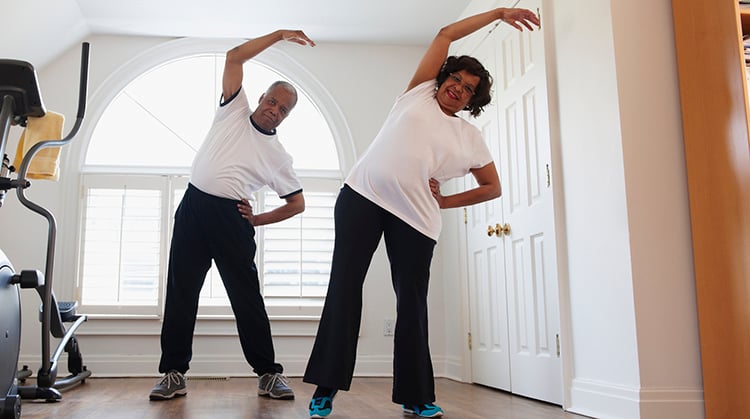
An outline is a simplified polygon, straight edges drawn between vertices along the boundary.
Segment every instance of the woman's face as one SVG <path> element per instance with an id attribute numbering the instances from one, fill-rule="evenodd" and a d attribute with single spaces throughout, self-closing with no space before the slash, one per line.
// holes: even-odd
<path id="1" fill-rule="evenodd" d="M 478 86 L 480 81 L 480 77 L 471 74 L 464 70 L 460 70 L 450 74 L 438 89 L 436 97 L 441 109 L 448 115 L 452 116 L 466 107 L 474 95 Z"/>

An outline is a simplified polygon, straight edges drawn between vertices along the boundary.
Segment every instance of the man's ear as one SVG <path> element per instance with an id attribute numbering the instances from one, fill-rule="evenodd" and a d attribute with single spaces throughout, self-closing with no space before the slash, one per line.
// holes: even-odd
<path id="1" fill-rule="evenodd" d="M 258 104 L 261 104 L 265 96 L 265 93 L 262 93 L 260 97 L 259 96 Z"/>

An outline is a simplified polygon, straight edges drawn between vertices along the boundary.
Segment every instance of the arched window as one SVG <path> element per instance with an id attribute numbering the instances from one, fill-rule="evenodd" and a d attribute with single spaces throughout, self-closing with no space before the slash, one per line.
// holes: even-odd
<path id="1" fill-rule="evenodd" d="M 88 312 L 108 314 L 160 314 L 162 310 L 172 218 L 187 183 L 191 163 L 210 125 L 219 102 L 225 50 L 211 52 L 184 52 L 182 56 L 159 59 L 152 53 L 152 66 L 134 74 L 124 87 L 110 86 L 112 92 L 100 99 L 100 109 L 89 123 L 88 142 L 81 159 L 82 185 L 79 260 L 79 293 L 82 305 Z M 319 309 L 327 287 L 333 243 L 333 204 L 342 180 L 341 148 L 337 142 L 336 133 L 349 133 L 345 126 L 332 126 L 330 116 L 338 110 L 327 108 L 314 101 L 306 87 L 314 86 L 314 79 L 277 53 L 275 64 L 273 52 L 268 62 L 252 60 L 245 64 L 243 86 L 252 105 L 274 80 L 286 80 L 295 85 L 299 94 L 298 104 L 278 129 L 280 140 L 294 159 L 294 166 L 303 181 L 307 211 L 284 222 L 260 227 L 257 232 L 258 252 L 256 257 L 263 291 L 270 314 L 285 314 L 288 309 L 313 315 Z M 201 294 L 200 313 L 208 315 L 229 313 L 229 303 L 217 271 L 212 266 Z M 263 189 L 256 194 L 254 206 L 263 213 L 284 202 L 272 191 Z M 287 77 L 284 69 L 298 72 L 302 77 Z"/>

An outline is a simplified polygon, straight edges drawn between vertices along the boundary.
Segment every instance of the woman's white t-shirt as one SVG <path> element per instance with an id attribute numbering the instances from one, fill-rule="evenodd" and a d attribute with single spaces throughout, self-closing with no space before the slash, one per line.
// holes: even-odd
<path id="1" fill-rule="evenodd" d="M 472 169 L 480 168 L 492 162 L 492 156 L 478 129 L 462 118 L 447 115 L 441 110 L 435 97 L 436 81 L 432 80 L 420 84 L 398 97 L 380 131 L 368 149 L 355 165 L 345 181 L 352 189 L 393 214 L 420 232 L 435 240 L 439 237 L 441 226 L 440 209 L 429 188 L 429 179 L 434 178 L 441 182 L 465 175 Z"/>

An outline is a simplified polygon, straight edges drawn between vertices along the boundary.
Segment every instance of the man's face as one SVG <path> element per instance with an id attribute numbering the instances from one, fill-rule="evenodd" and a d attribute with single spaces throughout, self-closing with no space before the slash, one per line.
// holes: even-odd
<path id="1" fill-rule="evenodd" d="M 253 121 L 259 126 L 267 131 L 273 131 L 289 114 L 296 103 L 296 98 L 294 94 L 282 86 L 275 86 L 260 97 L 257 108 L 252 115 Z"/>

